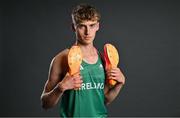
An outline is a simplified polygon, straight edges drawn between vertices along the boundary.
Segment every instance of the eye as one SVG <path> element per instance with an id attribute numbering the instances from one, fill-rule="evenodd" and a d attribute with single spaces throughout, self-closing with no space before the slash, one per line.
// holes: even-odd
<path id="1" fill-rule="evenodd" d="M 83 25 L 78 25 L 78 28 L 83 28 L 85 26 Z"/>
<path id="2" fill-rule="evenodd" d="M 91 24 L 90 27 L 93 28 L 97 25 L 95 24 Z"/>

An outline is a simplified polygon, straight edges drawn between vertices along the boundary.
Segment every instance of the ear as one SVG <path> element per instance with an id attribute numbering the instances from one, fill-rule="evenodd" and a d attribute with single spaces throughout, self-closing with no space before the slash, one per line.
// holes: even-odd
<path id="1" fill-rule="evenodd" d="M 98 31 L 100 26 L 99 22 L 97 23 L 97 27 L 96 31 Z"/>
<path id="2" fill-rule="evenodd" d="M 73 23 L 72 22 L 71 27 L 73 31 L 74 33 L 75 31 L 75 27 Z"/>

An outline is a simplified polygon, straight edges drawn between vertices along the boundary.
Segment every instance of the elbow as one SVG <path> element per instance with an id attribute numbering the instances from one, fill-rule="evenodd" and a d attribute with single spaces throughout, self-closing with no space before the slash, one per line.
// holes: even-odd
<path id="1" fill-rule="evenodd" d="M 111 103 L 107 101 L 105 103 L 106 107 L 107 106 Z"/>
<path id="2" fill-rule="evenodd" d="M 49 109 L 50 107 L 48 104 L 48 103 L 42 95 L 40 99 L 41 103 L 41 107 L 45 110 Z"/>
<path id="3" fill-rule="evenodd" d="M 45 110 L 49 109 L 49 107 L 43 102 L 41 102 L 41 107 Z"/>
<path id="4" fill-rule="evenodd" d="M 105 105 L 108 106 L 111 102 L 108 98 L 105 98 Z"/>
<path id="5" fill-rule="evenodd" d="M 41 96 L 40 100 L 41 98 L 41 107 L 45 110 L 47 110 L 51 108 L 57 104 L 53 103 L 45 98 L 45 96 Z"/>
<path id="6" fill-rule="evenodd" d="M 107 106 L 112 102 L 107 102 L 106 100 L 105 105 Z"/>

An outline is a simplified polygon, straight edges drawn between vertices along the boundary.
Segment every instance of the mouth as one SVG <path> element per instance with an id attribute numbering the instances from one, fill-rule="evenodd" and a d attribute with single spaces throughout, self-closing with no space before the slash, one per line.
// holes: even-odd
<path id="1" fill-rule="evenodd" d="M 87 36 L 89 37 L 84 37 L 85 39 L 89 39 L 93 37 L 91 37 Z"/>

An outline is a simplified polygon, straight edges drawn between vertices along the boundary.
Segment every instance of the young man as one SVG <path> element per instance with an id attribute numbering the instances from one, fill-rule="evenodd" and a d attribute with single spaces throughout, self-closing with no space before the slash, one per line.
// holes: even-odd
<path id="1" fill-rule="evenodd" d="M 80 116 L 89 117 L 107 117 L 107 112 L 106 105 L 110 104 L 116 97 L 120 91 L 121 88 L 125 82 L 125 78 L 119 68 L 114 68 L 110 70 L 106 71 L 103 67 L 103 63 L 101 59 L 100 55 L 96 49 L 93 45 L 93 42 L 95 38 L 96 33 L 99 29 L 100 14 L 95 8 L 90 5 L 82 4 L 75 7 L 72 12 L 73 29 L 76 35 L 76 40 L 75 44 L 80 47 L 83 55 L 83 60 L 81 66 L 80 72 L 75 75 L 71 76 L 72 75 L 67 74 L 68 70 L 68 66 L 67 57 L 69 50 L 70 49 L 66 49 L 54 57 L 51 63 L 49 73 L 48 79 L 45 85 L 42 95 L 41 94 L 42 107 L 46 109 L 50 108 L 57 104 L 61 97 L 60 116 L 65 117 L 82 117 Z M 107 82 L 105 82 L 105 78 L 112 78 L 118 82 L 112 89 Z"/>

